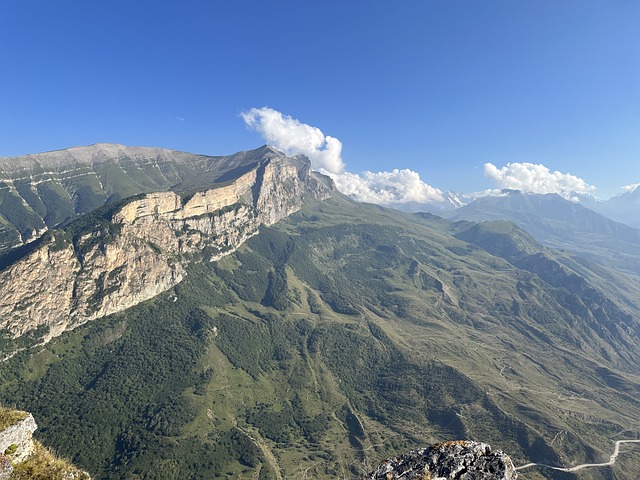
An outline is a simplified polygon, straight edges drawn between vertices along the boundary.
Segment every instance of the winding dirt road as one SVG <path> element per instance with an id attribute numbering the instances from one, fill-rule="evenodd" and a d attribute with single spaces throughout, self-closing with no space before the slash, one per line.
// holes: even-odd
<path id="1" fill-rule="evenodd" d="M 615 442 L 615 449 L 608 462 L 604 463 L 592 464 L 583 464 L 572 467 L 557 467 L 544 464 L 536 463 L 529 463 L 525 465 L 521 466 L 515 468 L 515 470 L 520 470 L 531 467 L 536 466 L 541 466 L 560 471 L 569 472 L 574 472 L 585 468 L 594 467 L 598 467 L 609 466 L 614 464 L 619 454 L 620 444 L 625 443 L 640 443 L 640 440 L 619 440 Z"/>

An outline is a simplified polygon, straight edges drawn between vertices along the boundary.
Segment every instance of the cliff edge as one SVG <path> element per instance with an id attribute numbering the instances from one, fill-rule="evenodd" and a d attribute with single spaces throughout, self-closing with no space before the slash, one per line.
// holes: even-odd
<path id="1" fill-rule="evenodd" d="M 216 260 L 234 251 L 249 238 L 257 233 L 260 225 L 270 225 L 299 210 L 306 199 L 322 200 L 330 196 L 334 186 L 329 179 L 311 171 L 309 160 L 302 156 L 290 157 L 265 146 L 259 160 L 228 180 L 192 182 L 192 191 L 166 191 L 138 195 L 115 205 L 109 205 L 78 219 L 64 228 L 51 231 L 38 241 L 26 246 L 19 259 L 8 262 L 0 273 L 0 328 L 15 338 L 29 332 L 45 341 L 85 322 L 119 312 L 155 296 L 179 283 L 186 273 L 185 266 L 194 255 L 207 260 Z"/>
<path id="2" fill-rule="evenodd" d="M 87 472 L 82 471 L 65 460 L 58 458 L 50 451 L 38 442 L 33 440 L 32 435 L 38 427 L 31 413 L 0 407 L 0 480 L 90 480 L 91 478 Z"/>

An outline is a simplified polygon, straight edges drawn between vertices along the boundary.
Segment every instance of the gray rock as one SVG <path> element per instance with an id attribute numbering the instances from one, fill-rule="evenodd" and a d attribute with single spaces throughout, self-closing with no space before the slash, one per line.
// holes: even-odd
<path id="1" fill-rule="evenodd" d="M 514 465 L 509 457 L 501 451 L 492 451 L 490 446 L 485 443 L 466 441 L 452 441 L 433 445 L 424 449 L 416 450 L 386 460 L 373 472 L 364 477 L 364 480 L 392 480 L 396 479 L 409 480 L 514 480 L 518 477 Z"/>
<path id="2" fill-rule="evenodd" d="M 33 432 L 38 428 L 33 416 L 29 413 L 26 417 L 13 425 L 7 427 L 4 431 L 0 432 L 0 453 L 4 452 L 12 445 L 16 445 L 16 451 L 9 457 L 13 463 L 17 463 L 26 460 L 32 453 L 34 446 L 32 438 Z"/>
<path id="3" fill-rule="evenodd" d="M 10 478 L 13 471 L 13 466 L 10 460 L 4 455 L 0 454 L 0 480 L 7 480 Z"/>

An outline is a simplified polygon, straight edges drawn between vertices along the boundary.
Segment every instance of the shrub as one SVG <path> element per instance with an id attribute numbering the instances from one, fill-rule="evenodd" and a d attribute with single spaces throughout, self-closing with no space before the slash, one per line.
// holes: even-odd
<path id="1" fill-rule="evenodd" d="M 10 456 L 8 455 L 13 455 L 16 451 L 18 447 L 16 444 L 12 444 L 8 446 L 5 451 L 4 454 Z"/>

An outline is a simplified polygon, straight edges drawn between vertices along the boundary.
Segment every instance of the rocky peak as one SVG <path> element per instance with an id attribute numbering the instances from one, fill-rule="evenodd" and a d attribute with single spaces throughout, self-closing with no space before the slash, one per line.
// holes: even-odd
<path id="1" fill-rule="evenodd" d="M 514 480 L 518 477 L 515 468 L 510 458 L 501 451 L 492 451 L 491 447 L 485 443 L 469 441 L 451 441 L 437 444 L 388 459 L 381 464 L 377 469 L 366 476 L 363 480 L 392 480 L 396 479 L 409 480 Z"/>
<path id="2" fill-rule="evenodd" d="M 284 158 L 284 154 L 268 146 L 224 156 L 201 155 L 155 147 L 126 146 L 113 143 L 101 143 L 15 157 L 0 158 L 0 255 L 37 239 L 46 231 L 105 205 L 142 193 L 169 191 L 186 193 L 213 188 L 214 184 L 228 182 L 249 171 L 261 162 Z"/>

